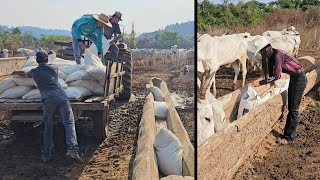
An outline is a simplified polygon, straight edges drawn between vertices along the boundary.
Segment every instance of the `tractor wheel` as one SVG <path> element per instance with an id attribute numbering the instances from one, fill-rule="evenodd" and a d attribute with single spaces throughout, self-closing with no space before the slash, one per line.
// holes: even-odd
<path id="1" fill-rule="evenodd" d="M 118 61 L 121 62 L 125 62 L 124 67 L 125 74 L 123 75 L 122 80 L 123 88 L 124 88 L 122 93 L 119 97 L 119 99 L 125 101 L 129 101 L 130 97 L 131 97 L 132 89 L 132 69 L 133 69 L 132 65 L 132 61 L 131 52 L 127 51 L 119 51 L 118 57 Z"/>

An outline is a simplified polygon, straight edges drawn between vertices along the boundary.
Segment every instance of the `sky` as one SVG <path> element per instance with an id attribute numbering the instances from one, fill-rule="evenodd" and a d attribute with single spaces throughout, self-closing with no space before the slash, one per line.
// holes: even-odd
<path id="1" fill-rule="evenodd" d="M 135 30 L 138 34 L 145 32 L 151 32 L 159 29 L 163 29 L 166 25 L 190 21 L 194 21 L 194 0 L 115 0 L 111 1 L 105 0 L 27 0 L 6 0 L 0 11 L 0 15 L 1 19 L 0 24 L 10 26 L 31 26 L 49 29 L 59 29 L 70 30 L 74 21 L 85 14 L 98 14 L 103 13 L 111 15 L 116 11 L 121 11 L 123 20 L 119 24 L 124 25 L 124 29 L 126 33 L 130 33 L 132 24 L 134 22 Z"/>

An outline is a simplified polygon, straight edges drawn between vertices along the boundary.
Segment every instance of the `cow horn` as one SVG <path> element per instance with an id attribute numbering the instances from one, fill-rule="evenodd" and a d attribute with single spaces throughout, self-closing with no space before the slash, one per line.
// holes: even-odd
<path id="1" fill-rule="evenodd" d="M 201 73 L 201 79 L 200 77 L 201 82 L 200 89 L 200 99 L 205 100 L 206 94 L 207 89 L 210 87 L 210 83 L 214 75 L 214 73 L 211 73 L 210 75 L 210 70 L 205 70 L 205 72 L 203 73 Z"/>

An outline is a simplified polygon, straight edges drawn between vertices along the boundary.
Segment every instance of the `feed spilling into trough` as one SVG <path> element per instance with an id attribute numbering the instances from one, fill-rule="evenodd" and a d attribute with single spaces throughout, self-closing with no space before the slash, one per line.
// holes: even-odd
<path id="1" fill-rule="evenodd" d="M 158 159 L 164 156 L 156 152 L 159 150 L 159 144 L 155 145 L 158 132 L 170 134 L 168 135 L 174 138 L 171 142 L 178 141 L 178 145 L 174 145 L 174 143 L 169 143 L 169 146 L 173 145 L 177 149 L 181 149 L 176 152 L 176 156 L 182 156 L 182 162 L 181 174 L 186 179 L 189 175 L 192 180 L 194 176 L 194 149 L 172 101 L 166 83 L 160 79 L 154 77 L 149 83 L 148 87 L 154 87 L 153 89 L 159 88 L 162 94 L 154 96 L 156 91 L 151 92 L 147 94 L 139 129 L 139 133 L 136 156 L 133 169 L 133 179 L 144 179 L 146 176 L 149 179 L 159 179 L 165 177 L 170 179 L 183 178 L 180 176 L 175 177 L 163 173 L 168 173 L 168 171 L 160 172 L 165 170 L 158 166 L 162 166 L 161 162 L 168 161 L 164 159 Z M 167 114 L 166 118 L 156 117 L 155 108 L 155 96 L 157 100 L 161 100 L 161 95 L 163 96 L 163 100 L 167 105 Z M 172 149 L 171 146 L 167 150 Z"/>

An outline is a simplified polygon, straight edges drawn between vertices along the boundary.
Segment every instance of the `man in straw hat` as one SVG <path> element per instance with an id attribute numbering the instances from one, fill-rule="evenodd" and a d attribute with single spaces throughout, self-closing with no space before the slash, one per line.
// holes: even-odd
<path id="1" fill-rule="evenodd" d="M 48 55 L 46 51 L 40 50 L 36 55 L 36 60 L 39 66 L 33 69 L 32 69 L 27 73 L 21 70 L 16 70 L 11 74 L 16 74 L 23 77 L 29 77 L 34 79 L 40 92 L 43 104 L 43 114 L 45 127 L 44 130 L 44 144 L 42 152 L 41 159 L 45 162 L 50 161 L 52 157 L 52 150 L 54 146 L 53 141 L 53 122 L 55 113 L 57 112 L 61 118 L 65 129 L 67 149 L 67 153 L 66 155 L 68 159 L 81 163 L 83 162 L 78 153 L 79 149 L 78 145 L 77 140 L 74 117 L 72 109 L 66 94 L 58 82 L 58 71 L 57 67 L 48 64 Z"/>
<path id="2" fill-rule="evenodd" d="M 114 35 L 113 39 L 110 43 L 110 47 L 109 50 L 111 53 L 111 58 L 112 60 L 116 60 L 118 56 L 119 50 L 119 49 L 116 44 L 116 42 L 122 38 L 122 34 L 118 23 L 120 22 L 118 21 L 122 21 L 122 13 L 118 11 L 117 11 L 110 17 L 110 21 L 112 25 L 112 27 L 105 26 L 104 29 L 104 35 L 106 38 L 107 39 L 112 39 L 113 34 Z"/>
<path id="3" fill-rule="evenodd" d="M 73 51 L 75 59 L 75 60 L 78 64 L 82 63 L 80 61 L 81 57 L 80 52 L 80 48 L 85 49 L 87 48 L 85 44 L 82 41 L 81 36 L 85 36 L 86 37 L 94 43 L 96 44 L 98 52 L 98 56 L 102 59 L 102 50 L 103 52 L 102 43 L 102 35 L 104 34 L 104 30 L 103 27 L 105 26 L 112 27 L 111 23 L 109 21 L 109 17 L 106 15 L 102 13 L 103 14 L 97 15 L 83 16 L 75 21 L 73 24 L 71 32 L 72 33 L 73 47 Z"/>
<path id="4" fill-rule="evenodd" d="M 290 80 L 288 92 L 288 107 L 289 113 L 288 113 L 285 127 L 284 132 L 284 139 L 278 139 L 279 142 L 285 144 L 289 141 L 293 141 L 296 137 L 296 131 L 299 120 L 299 107 L 307 81 L 307 79 L 303 69 L 300 63 L 293 56 L 288 53 L 281 50 L 272 48 L 272 42 L 264 37 L 255 43 L 255 45 L 257 48 L 254 57 L 261 51 L 262 57 L 262 71 L 265 78 L 264 80 L 256 80 L 252 83 L 255 87 L 269 83 L 273 82 L 281 78 L 281 72 L 286 73 L 290 75 Z M 269 73 L 269 76 L 266 75 Z"/>

